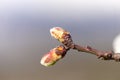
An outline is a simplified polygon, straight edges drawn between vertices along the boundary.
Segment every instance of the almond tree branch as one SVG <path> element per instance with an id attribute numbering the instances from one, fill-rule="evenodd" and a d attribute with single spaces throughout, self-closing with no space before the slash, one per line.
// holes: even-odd
<path id="1" fill-rule="evenodd" d="M 40 62 L 42 65 L 46 66 L 50 66 L 54 64 L 65 56 L 68 50 L 69 51 L 71 49 L 77 50 L 77 51 L 89 53 L 97 56 L 99 58 L 97 59 L 108 60 L 114 60 L 118 62 L 120 62 L 120 53 L 115 53 L 112 51 L 109 52 L 105 51 L 101 51 L 93 48 L 89 46 L 84 47 L 80 45 L 78 45 L 74 43 L 73 42 L 72 38 L 69 32 L 59 27 L 55 27 L 51 29 L 50 28 L 50 32 L 53 37 L 63 44 L 64 45 L 60 45 L 50 50 L 50 52 L 49 52 L 43 56 Z"/>
<path id="2" fill-rule="evenodd" d="M 72 37 L 71 36 L 69 32 L 59 27 L 55 27 L 51 29 L 50 32 L 53 37 L 63 44 L 64 44 L 65 47 L 69 49 L 72 49 L 77 50 L 81 52 L 91 53 L 92 54 L 96 55 L 99 59 L 106 60 L 114 60 L 120 62 L 120 54 L 119 53 L 115 53 L 112 51 L 109 52 L 105 51 L 101 51 L 93 48 L 89 46 L 84 47 L 73 43 Z"/>

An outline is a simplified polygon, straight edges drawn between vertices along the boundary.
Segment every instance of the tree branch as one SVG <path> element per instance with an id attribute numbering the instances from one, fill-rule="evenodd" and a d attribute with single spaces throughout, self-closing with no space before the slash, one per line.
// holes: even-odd
<path id="1" fill-rule="evenodd" d="M 48 53 L 42 58 L 40 63 L 45 66 L 50 66 L 54 64 L 65 56 L 68 50 L 73 49 L 78 51 L 83 52 L 89 53 L 97 56 L 99 58 L 97 59 L 108 60 L 114 60 L 118 62 L 120 62 L 120 53 L 115 53 L 112 51 L 107 52 L 109 51 L 101 51 L 93 48 L 89 46 L 84 47 L 80 45 L 78 45 L 74 43 L 73 42 L 72 38 L 69 32 L 65 30 L 60 27 L 55 27 L 51 29 L 50 30 L 51 36 L 52 36 L 64 45 L 60 45 L 55 48 L 54 48 Z"/>
<path id="2" fill-rule="evenodd" d="M 107 52 L 109 51 L 101 51 L 93 48 L 89 46 L 84 47 L 73 43 L 72 37 L 71 36 L 69 32 L 59 27 L 55 27 L 51 29 L 51 35 L 63 44 L 64 44 L 64 46 L 70 49 L 79 50 L 77 51 L 89 53 L 96 55 L 98 58 L 98 59 L 107 60 L 114 60 L 120 62 L 120 54 L 119 53 L 115 53 L 112 51 Z"/>

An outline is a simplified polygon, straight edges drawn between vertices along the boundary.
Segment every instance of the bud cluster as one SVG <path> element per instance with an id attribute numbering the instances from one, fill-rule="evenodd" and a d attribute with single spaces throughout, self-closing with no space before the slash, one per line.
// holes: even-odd
<path id="1" fill-rule="evenodd" d="M 69 50 L 69 46 L 72 44 L 72 40 L 71 36 L 69 32 L 65 30 L 60 27 L 52 27 L 54 28 L 50 29 L 51 36 L 53 37 L 65 45 L 66 46 L 61 45 L 49 51 L 51 52 L 48 53 L 44 56 L 42 58 L 40 62 L 42 65 L 46 66 L 50 66 L 54 64 L 59 60 L 63 58 L 68 50 Z"/>

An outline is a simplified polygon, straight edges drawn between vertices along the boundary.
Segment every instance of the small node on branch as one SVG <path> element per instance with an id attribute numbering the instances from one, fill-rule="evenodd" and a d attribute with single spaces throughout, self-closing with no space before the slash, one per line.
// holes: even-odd
<path id="1" fill-rule="evenodd" d="M 99 59 L 106 60 L 112 60 L 112 55 L 114 54 L 110 52 L 102 52 L 97 54 L 100 55 L 98 57 Z"/>
<path id="2" fill-rule="evenodd" d="M 113 58 L 116 60 L 114 61 L 120 62 L 120 53 L 115 53 L 113 56 Z"/>

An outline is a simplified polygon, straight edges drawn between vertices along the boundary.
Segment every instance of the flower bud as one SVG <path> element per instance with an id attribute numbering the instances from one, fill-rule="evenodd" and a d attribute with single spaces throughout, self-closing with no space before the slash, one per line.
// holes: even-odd
<path id="1" fill-rule="evenodd" d="M 114 53 L 120 53 L 120 34 L 114 39 L 113 43 L 113 47 Z"/>
<path id="2" fill-rule="evenodd" d="M 46 66 L 50 66 L 55 64 L 56 62 L 64 57 L 67 51 L 64 46 L 61 45 L 51 50 L 50 51 L 50 52 L 43 56 L 40 62 L 42 65 Z"/>
<path id="3" fill-rule="evenodd" d="M 70 33 L 60 27 L 52 27 L 54 28 L 50 29 L 51 36 L 53 36 L 53 37 L 61 42 L 64 42 L 66 38 L 67 36 L 67 38 L 71 38 Z"/>

